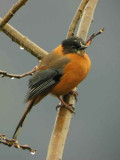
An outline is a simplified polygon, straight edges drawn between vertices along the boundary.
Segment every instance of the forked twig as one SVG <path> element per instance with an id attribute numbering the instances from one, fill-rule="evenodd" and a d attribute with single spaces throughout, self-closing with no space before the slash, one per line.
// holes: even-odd
<path id="1" fill-rule="evenodd" d="M 82 17 L 81 22 L 78 28 L 77 36 L 81 38 L 85 41 L 86 41 L 89 29 L 90 29 L 91 21 L 92 23 L 94 13 L 98 0 L 89 0 L 86 6 Z"/>
<path id="2" fill-rule="evenodd" d="M 82 1 L 79 6 L 76 12 L 74 17 L 73 18 L 73 19 L 69 27 L 69 28 L 66 38 L 70 38 L 70 37 L 74 36 L 75 30 L 79 21 L 82 16 L 84 9 L 89 0 L 82 0 Z"/>

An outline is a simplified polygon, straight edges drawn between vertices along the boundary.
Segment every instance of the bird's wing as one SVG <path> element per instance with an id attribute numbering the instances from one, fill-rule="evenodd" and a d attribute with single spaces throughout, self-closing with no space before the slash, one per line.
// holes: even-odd
<path id="1" fill-rule="evenodd" d="M 52 61 L 51 59 L 51 62 L 53 62 L 48 64 L 48 61 L 47 63 L 43 63 L 43 66 L 46 66 L 46 69 L 42 70 L 40 70 L 36 71 L 32 77 L 30 78 L 29 83 L 29 89 L 26 96 L 25 102 L 29 101 L 30 100 L 34 97 L 35 97 L 44 92 L 48 91 L 58 83 L 60 79 L 63 74 L 64 66 L 70 62 L 70 59 L 68 59 L 64 56 L 59 57 L 57 60 Z M 42 67 L 41 65 L 39 69 Z M 48 58 L 49 60 L 49 57 Z"/>
<path id="2" fill-rule="evenodd" d="M 62 75 L 62 69 L 58 69 L 52 68 L 51 69 L 41 70 L 43 71 L 38 71 L 30 78 L 29 83 L 29 89 L 27 93 L 25 101 L 27 102 L 28 101 L 34 97 L 35 97 L 43 92 L 48 90 L 52 87 L 59 82 L 59 80 Z"/>

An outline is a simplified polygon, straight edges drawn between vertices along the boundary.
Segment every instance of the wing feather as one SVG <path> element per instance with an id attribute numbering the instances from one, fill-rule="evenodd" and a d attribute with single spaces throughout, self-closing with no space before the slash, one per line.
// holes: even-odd
<path id="1" fill-rule="evenodd" d="M 30 78 L 29 83 L 29 89 L 27 93 L 25 101 L 27 102 L 28 101 L 34 97 L 51 88 L 56 85 L 59 81 L 61 76 L 62 76 L 62 69 L 57 69 L 51 68 L 53 69 L 48 69 L 40 71 L 36 71 L 38 72 L 36 73 Z"/>

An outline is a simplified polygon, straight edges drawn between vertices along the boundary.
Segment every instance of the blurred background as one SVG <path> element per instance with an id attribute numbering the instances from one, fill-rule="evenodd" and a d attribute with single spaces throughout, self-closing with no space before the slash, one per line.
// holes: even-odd
<path id="1" fill-rule="evenodd" d="M 119 19 L 120 13 L 120 0 L 99 0 L 94 16 L 94 20 L 91 26 L 89 34 L 90 35 L 103 27 L 105 28 L 103 34 L 94 39 L 92 45 L 86 50 L 91 59 L 92 63 L 92 68 L 88 76 L 80 85 L 78 90 L 79 96 L 76 105 L 76 114 L 73 116 L 71 125 L 64 152 L 63 160 L 120 160 L 120 30 L 120 23 Z M 28 1 L 25 6 L 20 9 L 10 21 L 9 23 L 19 31 L 48 52 L 55 48 L 66 36 L 69 26 L 80 1 L 76 0 L 41 0 L 43 1 L 36 0 L 34 1 Z M 1 144 L 0 147 L 0 159 L 3 160 L 9 159 L 10 160 L 19 160 L 23 159 L 28 160 L 44 160 L 46 156 L 48 146 L 56 115 L 56 111 L 55 108 L 59 101 L 55 98 L 51 96 L 48 96 L 40 103 L 35 107 L 33 109 L 25 123 L 19 136 L 19 140 L 20 144 L 29 144 L 33 149 L 37 149 L 37 152 L 33 157 L 28 151 L 18 150 L 14 148 L 9 148 Z M 0 134 L 5 134 L 10 139 L 26 106 L 23 101 L 28 87 L 27 87 L 29 76 L 20 80 L 0 77 Z M 27 52 L 23 50 L 3 33 L 0 31 L 0 70 L 5 70 L 10 73 L 21 74 L 30 70 L 39 63 L 37 59 Z M 0 0 L 0 17 L 4 17 L 4 16 L 17 0 Z"/>

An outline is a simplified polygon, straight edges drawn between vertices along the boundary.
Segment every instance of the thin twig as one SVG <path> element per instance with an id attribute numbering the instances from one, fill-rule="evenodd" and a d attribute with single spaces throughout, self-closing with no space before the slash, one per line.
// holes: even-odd
<path id="1" fill-rule="evenodd" d="M 2 30 L 8 37 L 12 39 L 12 41 L 16 42 L 18 44 L 26 50 L 31 53 L 31 54 L 39 59 L 42 59 L 45 55 L 49 54 L 47 52 L 34 43 L 29 39 L 23 35 L 18 31 L 10 25 L 8 24 L 6 24 L 2 29 Z M 2 19 L 1 17 L 0 20 L 0 24 L 2 20 Z"/>
<path id="2" fill-rule="evenodd" d="M 24 5 L 25 5 L 25 3 L 29 0 L 19 0 L 9 11 L 5 16 L 2 21 L 0 25 L 0 30 L 4 27 L 7 22 L 8 24 L 8 22 L 14 15 L 18 10 L 18 9 Z"/>
<path id="3" fill-rule="evenodd" d="M 79 6 L 75 14 L 75 16 L 74 16 L 69 28 L 68 33 L 66 38 L 70 38 L 70 37 L 74 36 L 75 30 L 79 21 L 79 20 L 82 16 L 84 9 L 89 0 L 82 0 L 82 1 Z"/>
<path id="4" fill-rule="evenodd" d="M 21 149 L 30 151 L 31 154 L 35 154 L 36 152 L 36 150 L 32 149 L 30 146 L 26 145 L 20 145 L 17 140 L 5 138 L 7 137 L 3 134 L 1 135 L 0 136 L 0 143 L 5 145 L 9 147 L 12 147 L 13 146 L 18 149 Z"/>
<path id="5" fill-rule="evenodd" d="M 15 78 L 19 79 L 29 75 L 32 75 L 34 72 L 34 70 L 28 72 L 20 75 L 7 73 L 8 72 L 0 70 L 0 75 L 3 79 L 3 77 L 8 77 L 12 79 L 16 79 Z"/>
<path id="6" fill-rule="evenodd" d="M 98 35 L 102 33 L 104 30 L 104 28 L 102 28 L 99 32 L 95 33 L 94 33 L 90 36 L 86 42 L 86 44 L 88 47 L 91 43 L 93 39 L 94 38 Z"/>

